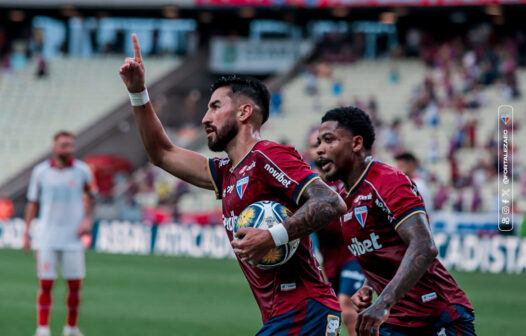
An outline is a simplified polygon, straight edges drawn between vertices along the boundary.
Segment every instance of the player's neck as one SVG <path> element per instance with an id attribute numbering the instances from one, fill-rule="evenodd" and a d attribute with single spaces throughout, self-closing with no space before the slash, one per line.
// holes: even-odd
<path id="1" fill-rule="evenodd" d="M 62 158 L 56 155 L 52 157 L 53 163 L 53 165 L 57 168 L 61 169 L 68 166 L 70 164 L 71 160 L 70 158 Z"/>
<path id="2" fill-rule="evenodd" d="M 356 182 L 360 179 L 367 167 L 370 161 L 365 159 L 369 156 L 360 155 L 353 161 L 351 169 L 350 169 L 348 177 L 343 181 L 345 186 L 346 191 L 350 191 L 355 186 Z"/>
<path id="3" fill-rule="evenodd" d="M 252 128 L 241 128 L 237 136 L 231 141 L 225 150 L 228 156 L 232 162 L 234 167 L 241 161 L 254 146 L 256 143 L 262 140 L 259 131 Z"/>

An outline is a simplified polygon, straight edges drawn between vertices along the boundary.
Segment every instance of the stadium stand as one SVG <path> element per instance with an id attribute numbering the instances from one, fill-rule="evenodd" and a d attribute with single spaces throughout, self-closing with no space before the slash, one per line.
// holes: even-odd
<path id="1" fill-rule="evenodd" d="M 524 157 L 526 148 L 522 144 L 526 137 L 526 131 L 520 127 L 526 121 L 522 112 L 526 110 L 526 99 L 520 96 L 520 89 L 526 87 L 526 70 L 515 65 L 506 71 L 508 59 L 499 47 L 494 47 L 490 51 L 497 55 L 497 64 L 501 67 L 495 72 L 493 81 L 483 82 L 489 75 L 483 70 L 487 63 L 483 59 L 472 64 L 476 69 L 465 68 L 473 52 L 465 46 L 446 67 L 441 63 L 447 44 L 436 46 L 436 59 L 420 59 L 401 57 L 377 60 L 360 60 L 352 64 L 319 62 L 310 63 L 292 79 L 286 83 L 279 93 L 281 102 L 280 112 L 273 115 L 263 129 L 263 136 L 272 140 L 292 145 L 301 150 L 305 148 L 305 133 L 314 125 L 318 124 L 323 112 L 335 106 L 351 104 L 360 106 L 370 113 L 377 126 L 377 142 L 374 156 L 385 162 L 394 163 L 394 155 L 410 148 L 420 161 L 432 194 L 435 210 L 481 212 L 495 211 L 497 190 L 495 154 L 497 107 L 503 104 L 513 104 L 515 111 L 515 176 L 517 180 L 525 168 L 518 158 Z M 212 209 L 219 206 L 212 193 L 192 188 L 180 198 L 180 208 L 191 212 Z M 521 187 L 513 189 L 518 211 L 526 208 L 526 193 Z M 422 104 L 422 97 L 428 94 L 427 90 L 436 96 Z M 206 155 L 212 155 L 204 145 L 200 151 Z M 476 78 L 469 78 L 469 70 L 478 74 Z"/>
<path id="2" fill-rule="evenodd" d="M 48 61 L 48 74 L 40 79 L 35 74 L 37 60 L 35 59 L 24 68 L 14 70 L 9 73 L 4 72 L 0 77 L 0 98 L 4 112 L 0 113 L 0 159 L 3 163 L 0 168 L 0 184 L 22 168 L 28 165 L 48 151 L 51 137 L 58 129 L 67 129 L 78 133 L 98 120 L 128 98 L 116 71 L 122 63 L 123 57 L 112 57 L 95 57 L 88 60 L 80 58 L 55 58 Z M 173 57 L 148 59 L 148 81 L 153 83 L 167 72 L 178 65 L 179 61 Z M 26 95 L 31 91 L 31 99 Z"/>

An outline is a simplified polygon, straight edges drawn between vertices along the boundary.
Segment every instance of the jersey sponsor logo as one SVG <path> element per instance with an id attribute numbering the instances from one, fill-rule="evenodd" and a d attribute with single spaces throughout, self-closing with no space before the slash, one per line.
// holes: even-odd
<path id="1" fill-rule="evenodd" d="M 346 222 L 350 220 L 351 218 L 352 220 L 353 213 L 351 212 L 347 212 L 349 213 L 344 214 L 343 219 L 344 222 Z"/>
<path id="2" fill-rule="evenodd" d="M 359 203 L 357 202 L 363 201 L 372 200 L 372 194 L 370 193 L 367 195 L 358 195 L 354 201 L 354 203 Z"/>
<path id="3" fill-rule="evenodd" d="M 236 182 L 236 190 L 238 195 L 241 200 L 247 188 L 249 181 L 249 176 L 247 176 L 241 179 Z"/>
<path id="4" fill-rule="evenodd" d="M 363 229 L 365 226 L 368 213 L 368 209 L 367 206 L 363 205 L 364 206 L 359 206 L 354 209 L 354 215 Z"/>
<path id="5" fill-rule="evenodd" d="M 375 250 L 380 250 L 383 246 L 377 241 L 380 237 L 374 233 L 370 233 L 370 239 L 366 239 L 362 241 L 358 241 L 357 238 L 352 238 L 351 243 L 348 247 L 351 252 L 354 256 L 359 256 L 369 252 L 373 252 Z"/>
<path id="6" fill-rule="evenodd" d="M 340 321 L 340 317 L 330 314 L 327 317 L 327 326 L 325 335 L 328 336 L 338 336 L 340 332 L 341 323 Z"/>
<path id="7" fill-rule="evenodd" d="M 232 193 L 233 189 L 234 189 L 234 185 L 230 185 L 223 189 L 223 198 L 228 194 Z"/>
<path id="8" fill-rule="evenodd" d="M 384 202 L 380 201 L 377 197 L 377 199 L 375 199 L 375 203 L 381 210 L 387 214 L 387 218 L 390 223 L 392 223 L 393 222 L 395 218 L 394 217 L 391 213 L 389 209 L 387 207 Z"/>
<path id="9" fill-rule="evenodd" d="M 240 174 L 243 174 L 251 170 L 255 167 L 256 163 L 254 160 L 250 165 L 247 165 L 243 167 L 240 171 Z"/>
<path id="10" fill-rule="evenodd" d="M 226 216 L 222 215 L 223 220 L 223 224 L 226 229 L 230 231 L 233 231 L 238 219 L 238 216 L 234 215 L 234 213 L 235 212 L 231 211 L 231 216 L 229 217 L 224 217 Z"/>
<path id="11" fill-rule="evenodd" d="M 285 284 L 281 284 L 280 287 L 281 291 L 292 291 L 296 289 L 296 283 L 287 283 Z"/>
<path id="12" fill-rule="evenodd" d="M 292 181 L 287 178 L 286 178 L 284 173 L 275 169 L 268 164 L 267 163 L 264 167 L 264 169 L 268 171 L 275 179 L 285 187 L 288 188 Z"/>
<path id="13" fill-rule="evenodd" d="M 220 168 L 226 165 L 230 162 L 230 159 L 224 158 L 226 159 L 220 159 L 218 163 L 218 167 Z"/>
<path id="14" fill-rule="evenodd" d="M 438 296 L 437 296 L 436 292 L 431 292 L 433 293 L 429 293 L 424 295 L 423 294 L 421 298 L 424 303 L 431 301 L 435 299 L 437 299 Z"/>

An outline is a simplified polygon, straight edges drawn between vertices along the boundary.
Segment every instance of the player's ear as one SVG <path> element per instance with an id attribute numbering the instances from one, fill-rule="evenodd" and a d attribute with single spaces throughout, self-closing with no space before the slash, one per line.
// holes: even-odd
<path id="1" fill-rule="evenodd" d="M 246 122 L 253 114 L 255 112 L 252 104 L 246 103 L 239 106 L 238 115 L 241 122 Z"/>
<path id="2" fill-rule="evenodd" d="M 358 152 L 362 150 L 363 148 L 363 137 L 360 135 L 355 135 L 357 136 L 353 136 L 352 143 L 353 152 Z"/>

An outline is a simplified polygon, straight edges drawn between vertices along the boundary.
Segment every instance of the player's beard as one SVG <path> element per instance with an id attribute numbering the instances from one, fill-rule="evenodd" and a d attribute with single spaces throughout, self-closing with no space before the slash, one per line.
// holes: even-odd
<path id="1" fill-rule="evenodd" d="M 216 137 L 208 137 L 208 145 L 209 149 L 215 152 L 219 152 L 224 151 L 226 147 L 234 137 L 238 134 L 239 128 L 234 118 L 228 120 L 225 124 L 220 130 L 216 129 L 215 132 Z"/>

